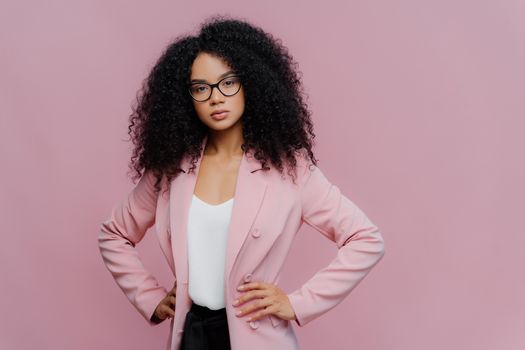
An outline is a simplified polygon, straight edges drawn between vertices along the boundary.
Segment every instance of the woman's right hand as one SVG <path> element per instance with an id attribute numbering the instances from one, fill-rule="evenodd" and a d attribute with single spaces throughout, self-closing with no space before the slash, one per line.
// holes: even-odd
<path id="1" fill-rule="evenodd" d="M 161 300 L 161 301 L 156 308 L 153 316 L 152 320 L 157 323 L 161 322 L 167 318 L 172 318 L 175 314 L 176 290 L 176 285 L 173 289 L 168 292 L 165 298 Z"/>

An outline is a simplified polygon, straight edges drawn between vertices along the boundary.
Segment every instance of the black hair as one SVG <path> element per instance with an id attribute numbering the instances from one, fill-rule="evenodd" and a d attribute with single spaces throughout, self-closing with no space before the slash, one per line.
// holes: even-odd
<path id="1" fill-rule="evenodd" d="M 271 164 L 282 173 L 284 162 L 289 169 L 295 170 L 297 164 L 296 155 L 302 155 L 317 164 L 312 150 L 315 136 L 299 72 L 295 61 L 281 41 L 258 27 L 244 20 L 216 15 L 202 22 L 198 35 L 181 34 L 168 45 L 149 73 L 137 95 L 137 102 L 129 119 L 128 133 L 135 145 L 129 166 L 135 173 L 133 180 L 141 176 L 143 170 L 152 170 L 156 177 L 155 190 L 159 192 L 161 179 L 164 174 L 169 181 L 183 171 L 180 167 L 182 159 L 188 155 L 193 170 L 200 154 L 202 141 L 209 129 L 197 116 L 187 85 L 194 59 L 201 52 L 209 53 L 225 60 L 232 69 L 240 74 L 245 97 L 245 108 L 241 119 L 244 142 L 242 146 L 243 151 L 251 150 L 264 169 Z"/>

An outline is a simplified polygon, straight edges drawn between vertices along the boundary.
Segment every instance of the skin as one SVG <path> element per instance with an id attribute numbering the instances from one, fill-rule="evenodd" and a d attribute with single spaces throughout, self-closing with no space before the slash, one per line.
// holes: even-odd
<path id="1" fill-rule="evenodd" d="M 224 202 L 234 197 L 238 170 L 243 153 L 241 146 L 243 142 L 242 125 L 241 120 L 245 104 L 244 90 L 241 85 L 240 91 L 235 96 L 225 96 L 217 89 L 213 89 L 212 95 L 209 100 L 202 102 L 193 101 L 194 107 L 199 119 L 209 128 L 208 139 L 204 152 L 197 178 L 194 194 L 207 203 L 216 205 Z M 272 314 L 284 320 L 295 320 L 296 316 L 286 293 L 276 285 L 259 281 L 254 281 L 238 287 L 239 296 L 232 304 L 238 308 L 237 317 L 247 316 L 246 321 L 256 320 L 267 315 Z M 190 80 L 196 79 L 203 80 L 210 84 L 218 82 L 231 69 L 225 61 L 218 57 L 207 53 L 200 53 L 192 64 Z M 161 320 L 174 317 L 175 295 L 175 286 L 159 304 L 155 311 L 155 316 Z M 230 111 L 225 119 L 218 121 L 211 118 L 212 112 L 219 109 L 225 109 Z"/>
<path id="2" fill-rule="evenodd" d="M 235 187 L 238 170 L 243 153 L 241 147 L 243 142 L 241 117 L 244 111 L 245 101 L 243 87 L 235 96 L 225 96 L 217 89 L 213 89 L 212 95 L 209 100 L 202 102 L 192 101 L 198 117 L 208 128 L 208 140 L 203 154 L 195 188 L 195 195 L 207 203 L 216 205 L 225 202 L 234 196 Z M 209 83 L 215 83 L 225 76 L 229 76 L 234 74 L 223 75 L 231 71 L 229 66 L 221 59 L 206 53 L 201 53 L 195 59 L 191 69 L 191 80 L 203 80 Z M 225 109 L 230 111 L 226 118 L 218 121 L 211 118 L 211 114 L 218 109 Z"/>

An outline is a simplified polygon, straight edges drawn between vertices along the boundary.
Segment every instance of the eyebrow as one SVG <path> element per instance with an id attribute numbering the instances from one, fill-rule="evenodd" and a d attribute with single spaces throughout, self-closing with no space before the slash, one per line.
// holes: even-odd
<path id="1" fill-rule="evenodd" d="M 228 71 L 219 76 L 219 80 L 226 76 L 230 74 L 234 74 L 236 73 L 232 70 L 231 70 L 229 71 Z M 192 79 L 190 83 L 206 83 L 207 81 L 203 79 Z"/>

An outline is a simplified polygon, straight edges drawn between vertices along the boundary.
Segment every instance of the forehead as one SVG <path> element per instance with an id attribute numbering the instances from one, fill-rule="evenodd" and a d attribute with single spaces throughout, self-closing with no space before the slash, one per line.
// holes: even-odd
<path id="1" fill-rule="evenodd" d="M 191 71 L 190 79 L 202 80 L 211 81 L 215 81 L 219 79 L 231 70 L 231 68 L 224 59 L 208 53 L 199 53 L 192 64 Z"/>

